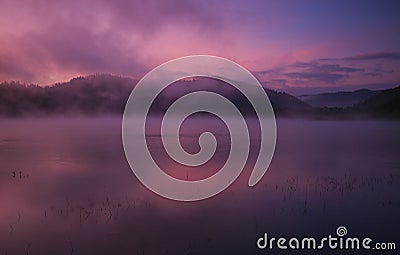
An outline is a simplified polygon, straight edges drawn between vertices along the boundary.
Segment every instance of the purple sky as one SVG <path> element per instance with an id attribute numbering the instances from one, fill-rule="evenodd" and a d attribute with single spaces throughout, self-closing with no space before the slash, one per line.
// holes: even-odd
<path id="1" fill-rule="evenodd" d="M 400 80 L 400 2 L 396 1 L 159 1 L 52 1 L 48 0 L 28 1 L 16 1 L 0 0 L 0 81 L 14 80 L 45 85 L 68 80 L 74 76 L 98 73 L 109 73 L 137 78 L 141 78 L 147 71 L 168 60 L 186 55 L 201 54 L 215 55 L 234 60 L 254 73 L 266 86 L 296 94 L 338 90 L 351 90 L 359 88 L 379 89 L 396 86 Z"/>

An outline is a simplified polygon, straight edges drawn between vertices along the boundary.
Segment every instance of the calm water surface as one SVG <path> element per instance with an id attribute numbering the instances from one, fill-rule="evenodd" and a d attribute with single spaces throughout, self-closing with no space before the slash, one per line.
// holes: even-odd
<path id="1" fill-rule="evenodd" d="M 121 118 L 108 118 L 38 119 L 0 119 L 0 254 L 228 254 L 267 254 L 256 249 L 255 241 L 265 232 L 275 236 L 323 236 L 334 234 L 338 225 L 345 225 L 352 236 L 369 236 L 378 241 L 400 241 L 398 214 L 400 216 L 400 122 L 350 122 L 278 120 L 278 134 L 276 151 L 269 170 L 260 183 L 251 189 L 247 185 L 252 163 L 257 155 L 257 137 L 252 137 L 253 144 L 248 164 L 237 181 L 225 191 L 213 198 L 198 202 L 187 203 L 171 201 L 155 195 L 138 182 L 129 167 L 124 155 L 121 138 Z M 209 164 L 196 168 L 188 168 L 170 161 L 162 149 L 157 129 L 150 124 L 148 142 L 151 150 L 168 173 L 177 178 L 195 180 L 207 177 L 218 171 L 228 154 L 230 140 L 225 126 L 218 120 L 195 120 L 185 122 L 181 140 L 185 149 L 193 153 L 198 150 L 197 137 L 203 130 L 210 130 L 217 134 L 218 148 L 216 155 Z"/>

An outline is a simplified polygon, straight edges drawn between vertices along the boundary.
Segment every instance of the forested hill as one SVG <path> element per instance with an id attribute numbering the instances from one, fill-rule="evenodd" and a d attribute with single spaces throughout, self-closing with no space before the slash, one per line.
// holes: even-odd
<path id="1" fill-rule="evenodd" d="M 38 116 L 79 115 L 97 116 L 102 115 L 122 115 L 127 100 L 137 81 L 129 78 L 101 74 L 75 78 L 67 82 L 44 87 L 33 85 L 27 85 L 16 82 L 0 83 L 0 116 L 5 117 Z M 275 113 L 278 117 L 321 118 L 325 119 L 340 118 L 350 118 L 354 115 L 358 118 L 379 118 L 400 119 L 399 109 L 400 97 L 400 87 L 381 91 L 364 102 L 344 109 L 321 108 L 313 107 L 297 98 L 286 93 L 273 90 L 265 89 L 273 106 Z M 219 93 L 227 97 L 245 113 L 250 110 L 249 104 L 244 97 L 221 81 L 209 79 L 203 80 L 179 81 L 162 93 L 155 103 L 153 114 L 162 113 L 167 105 L 180 95 L 194 91 L 199 87 Z"/>

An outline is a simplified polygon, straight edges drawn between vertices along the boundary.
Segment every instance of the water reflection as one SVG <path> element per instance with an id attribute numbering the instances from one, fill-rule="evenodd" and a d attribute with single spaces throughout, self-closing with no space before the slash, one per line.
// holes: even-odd
<path id="1" fill-rule="evenodd" d="M 397 216 L 400 211 L 400 162 L 398 156 L 400 151 L 399 122 L 318 122 L 294 120 L 278 120 L 278 138 L 276 152 L 269 170 L 261 182 L 253 188 L 247 187 L 252 158 L 237 181 L 224 192 L 208 200 L 192 203 L 175 202 L 157 196 L 141 185 L 133 175 L 124 157 L 121 139 L 121 120 L 117 118 L 105 118 L 77 119 L 34 119 L 0 120 L 0 254 L 126 254 L 177 254 L 264 253 L 255 249 L 256 238 L 266 231 L 278 235 L 324 235 L 333 233 L 338 225 L 346 225 L 353 235 L 369 235 L 381 240 L 399 240 L 398 230 L 400 226 Z M 198 148 L 196 140 L 203 129 L 212 129 L 218 134 L 219 152 L 211 163 L 196 169 L 190 169 L 168 161 L 160 148 L 160 140 L 155 132 L 148 140 L 154 153 L 161 157 L 160 163 L 169 168 L 168 173 L 178 178 L 201 179 L 214 173 L 224 161 L 229 143 L 223 124 L 215 120 L 208 122 L 194 120 L 185 124 L 182 141 L 185 149 L 194 153 Z"/>

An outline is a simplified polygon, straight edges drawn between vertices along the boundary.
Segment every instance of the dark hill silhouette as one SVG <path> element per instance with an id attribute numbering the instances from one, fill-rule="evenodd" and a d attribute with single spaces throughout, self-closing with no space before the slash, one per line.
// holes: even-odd
<path id="1" fill-rule="evenodd" d="M 7 116 L 11 117 L 24 116 L 71 115 L 81 114 L 90 116 L 104 114 L 122 114 L 127 100 L 137 81 L 129 78 L 118 77 L 110 75 L 101 74 L 74 78 L 68 82 L 55 84 L 54 86 L 41 87 L 36 85 L 29 85 L 21 84 L 17 82 L 5 83 L 0 84 L 0 116 Z M 184 81 L 178 82 L 171 88 L 162 93 L 153 113 L 159 113 L 164 111 L 169 102 L 183 94 L 190 92 L 199 85 L 204 85 L 208 89 L 227 96 L 246 113 L 250 108 L 241 95 L 225 86 L 222 81 L 204 78 L 191 81 Z M 302 116 L 311 112 L 311 107 L 300 100 L 288 94 L 265 89 L 272 103 L 277 116 Z"/>
<path id="2" fill-rule="evenodd" d="M 127 100 L 137 81 L 129 78 L 101 74 L 84 77 L 78 77 L 64 83 L 58 83 L 52 86 L 42 87 L 35 85 L 27 85 L 16 82 L 5 82 L 0 84 L 0 116 L 7 117 L 32 116 L 80 115 L 91 116 L 116 114 L 122 115 Z M 297 117 L 315 119 L 342 119 L 365 118 L 394 119 L 400 119 L 400 87 L 384 90 L 362 102 L 354 106 L 345 108 L 313 108 L 308 104 L 289 94 L 268 89 L 264 89 L 269 97 L 277 117 Z M 243 95 L 225 83 L 214 79 L 203 78 L 176 82 L 160 94 L 151 110 L 151 114 L 161 114 L 177 98 L 187 93 L 203 88 L 224 95 L 236 105 L 244 113 L 252 113 L 251 105 Z"/>
<path id="3" fill-rule="evenodd" d="M 356 105 L 351 111 L 354 114 L 360 115 L 360 117 L 368 118 L 381 119 L 400 119 L 400 85 L 398 87 L 381 91 L 381 92 Z"/>
<path id="4" fill-rule="evenodd" d="M 274 109 L 275 113 L 278 117 L 305 117 L 310 116 L 313 112 L 313 108 L 308 104 L 289 94 L 282 92 L 278 92 L 274 90 L 269 89 L 265 89 L 268 96 Z"/>
<path id="5" fill-rule="evenodd" d="M 25 116 L 34 115 L 36 116 L 62 114 L 72 114 L 95 115 L 102 114 L 119 113 L 123 112 L 126 101 L 136 81 L 131 79 L 107 75 L 94 75 L 86 77 L 77 77 L 65 83 L 59 83 L 52 86 L 42 87 L 34 85 L 25 85 L 14 82 L 0 84 L 0 116 Z"/>
<path id="6" fill-rule="evenodd" d="M 170 104 L 180 97 L 188 93 L 206 89 L 209 91 L 221 94 L 227 98 L 236 105 L 243 114 L 255 114 L 250 103 L 240 92 L 224 82 L 219 80 L 201 77 L 194 80 L 177 82 L 171 85 L 161 93 L 159 102 L 155 108 L 158 108 L 152 113 L 164 113 Z M 273 106 L 275 114 L 279 117 L 304 117 L 312 113 L 312 107 L 298 99 L 286 93 L 264 88 Z M 261 95 L 259 100 L 265 100 Z"/>
<path id="7" fill-rule="evenodd" d="M 370 97 L 379 93 L 380 91 L 371 90 L 365 89 L 359 89 L 361 90 L 349 91 L 344 91 L 328 93 L 324 93 L 312 95 L 304 95 L 298 96 L 299 99 L 309 104 L 314 107 L 336 107 L 343 108 L 353 106 L 360 103 L 364 101 Z"/>

